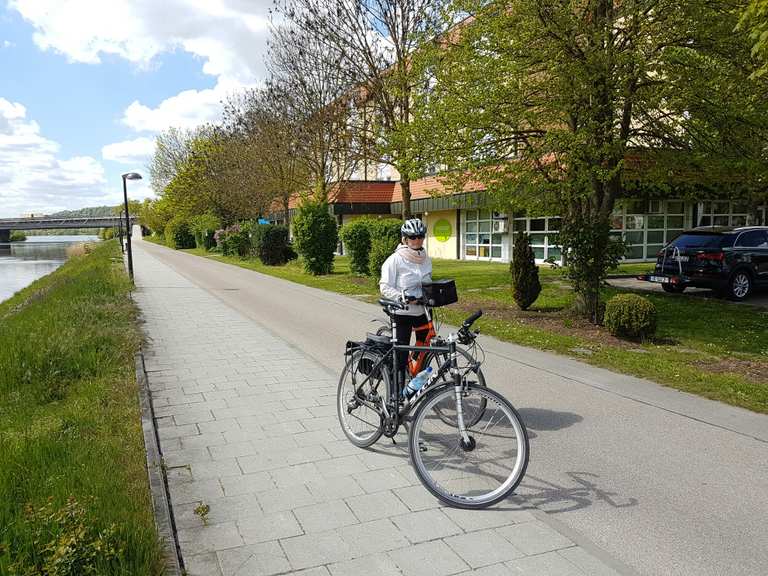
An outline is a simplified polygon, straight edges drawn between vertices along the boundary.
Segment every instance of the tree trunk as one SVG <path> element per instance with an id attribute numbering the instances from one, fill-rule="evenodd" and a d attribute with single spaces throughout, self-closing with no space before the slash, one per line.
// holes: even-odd
<path id="1" fill-rule="evenodd" d="M 405 220 L 410 219 L 412 215 L 411 210 L 410 202 L 411 198 L 410 186 L 411 182 L 409 177 L 401 177 L 400 183 L 402 192 L 402 218 Z"/>

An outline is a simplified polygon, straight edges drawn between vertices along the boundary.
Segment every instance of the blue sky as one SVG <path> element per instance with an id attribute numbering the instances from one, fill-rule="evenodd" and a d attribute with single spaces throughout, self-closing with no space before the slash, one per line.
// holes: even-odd
<path id="1" fill-rule="evenodd" d="M 27 212 L 45 213 L 63 209 L 120 202 L 122 171 L 137 170 L 145 174 L 155 134 L 171 126 L 190 127 L 208 121 L 216 121 L 220 113 L 220 100 L 243 87 L 257 85 L 262 78 L 269 0 L 236 0 L 10 0 L 0 6 L 0 176 L 0 217 L 12 217 Z M 147 180 L 132 184 L 131 196 L 141 198 L 151 194 Z"/>

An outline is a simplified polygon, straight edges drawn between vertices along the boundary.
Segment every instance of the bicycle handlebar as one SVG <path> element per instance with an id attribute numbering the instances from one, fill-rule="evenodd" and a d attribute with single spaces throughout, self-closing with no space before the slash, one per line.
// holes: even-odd
<path id="1" fill-rule="evenodd" d="M 483 315 L 483 313 L 482 309 L 480 309 L 473 314 L 464 321 L 462 325 L 463 328 L 468 328 L 479 318 Z"/>

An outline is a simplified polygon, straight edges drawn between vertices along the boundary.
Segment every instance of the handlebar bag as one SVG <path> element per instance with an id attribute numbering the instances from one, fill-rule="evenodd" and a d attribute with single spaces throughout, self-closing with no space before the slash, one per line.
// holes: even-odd
<path id="1" fill-rule="evenodd" d="M 424 303 L 431 307 L 437 307 L 449 305 L 458 301 L 457 293 L 454 279 L 445 279 L 422 284 Z"/>

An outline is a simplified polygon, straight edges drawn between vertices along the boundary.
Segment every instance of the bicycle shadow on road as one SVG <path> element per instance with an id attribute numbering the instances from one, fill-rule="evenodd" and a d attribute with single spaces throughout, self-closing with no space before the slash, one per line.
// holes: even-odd
<path id="1" fill-rule="evenodd" d="M 597 482 L 600 477 L 596 474 L 585 472 L 565 472 L 574 481 L 571 486 L 560 485 L 554 482 L 528 474 L 516 491 L 517 496 L 534 506 L 550 513 L 562 513 L 582 509 L 592 505 L 596 502 L 603 502 L 614 508 L 624 508 L 637 506 L 639 502 L 637 498 L 631 497 L 626 497 L 600 487 Z"/>
<path id="2" fill-rule="evenodd" d="M 582 421 L 583 417 L 577 414 L 570 412 L 564 412 L 535 408 L 519 408 L 518 411 L 529 433 L 529 438 L 535 438 L 536 434 L 531 431 L 552 431 L 564 429 Z"/>

